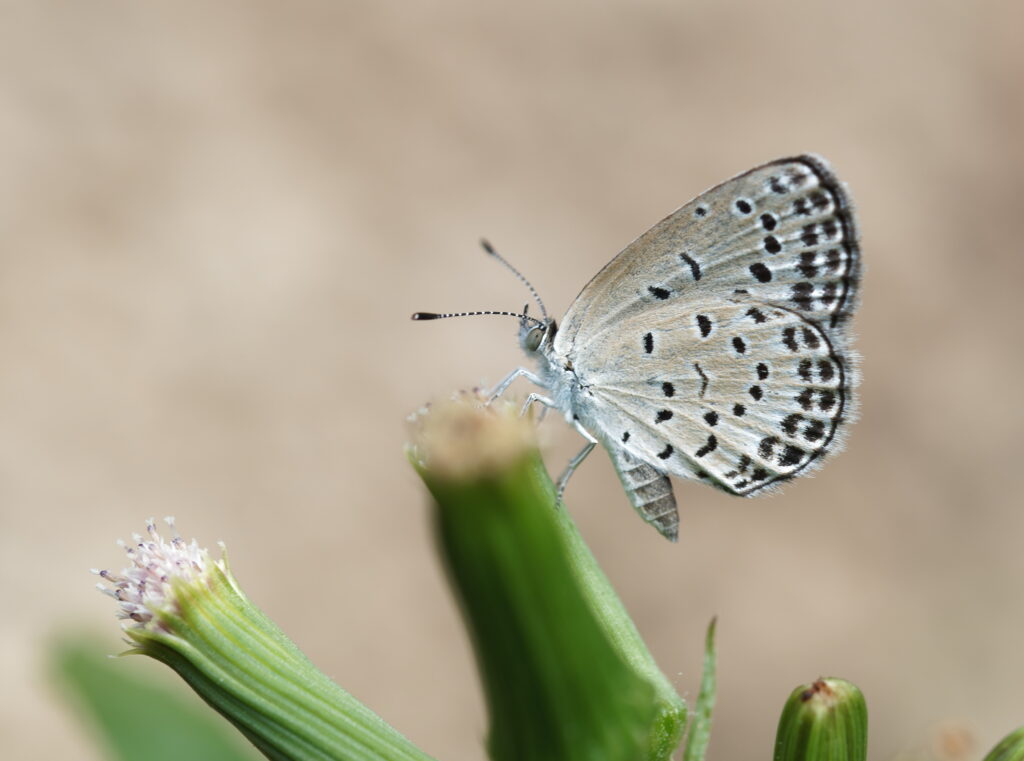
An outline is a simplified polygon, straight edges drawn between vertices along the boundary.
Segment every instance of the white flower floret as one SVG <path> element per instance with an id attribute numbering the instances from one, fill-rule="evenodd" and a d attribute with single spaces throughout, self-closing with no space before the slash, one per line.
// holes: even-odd
<path id="1" fill-rule="evenodd" d="M 124 629 L 142 629 L 163 628 L 154 614 L 177 609 L 172 583 L 176 580 L 188 583 L 197 581 L 204 577 L 212 566 L 223 568 L 223 561 L 214 561 L 206 549 L 200 548 L 194 539 L 187 543 L 176 531 L 173 516 L 164 519 L 173 534 L 169 540 L 159 534 L 152 518 L 147 521 L 146 530 L 149 538 L 133 534 L 133 545 L 118 540 L 119 546 L 124 547 L 130 564 L 118 574 L 110 571 L 93 569 L 107 584 L 97 583 L 97 589 L 118 601 L 120 618 Z"/>

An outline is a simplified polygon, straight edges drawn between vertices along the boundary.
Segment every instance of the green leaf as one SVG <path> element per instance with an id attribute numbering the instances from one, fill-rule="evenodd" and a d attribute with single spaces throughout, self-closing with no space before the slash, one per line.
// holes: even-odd
<path id="1" fill-rule="evenodd" d="M 258 755 L 241 743 L 225 721 L 211 712 L 194 698 L 143 677 L 124 660 L 110 658 L 107 651 L 90 638 L 82 637 L 63 639 L 51 648 L 52 669 L 61 692 L 86 724 L 90 725 L 107 751 L 106 756 L 114 761 L 178 761 L 185 759 L 220 761 L 252 761 Z"/>
<path id="2" fill-rule="evenodd" d="M 784 708 L 778 727 L 774 757 L 775 761 L 865 761 L 867 752 L 867 711 L 863 696 L 856 686 L 842 679 L 822 678 L 811 684 L 798 687 L 791 694 Z"/>
<path id="3" fill-rule="evenodd" d="M 984 761 L 1024 761 L 1024 725 L 1007 736 L 985 757 Z"/>
<path id="4" fill-rule="evenodd" d="M 703 761 L 710 740 L 711 722 L 716 693 L 716 654 L 714 644 L 716 620 L 712 619 L 706 634 L 704 666 L 701 686 L 696 705 L 689 725 L 683 761 Z"/>

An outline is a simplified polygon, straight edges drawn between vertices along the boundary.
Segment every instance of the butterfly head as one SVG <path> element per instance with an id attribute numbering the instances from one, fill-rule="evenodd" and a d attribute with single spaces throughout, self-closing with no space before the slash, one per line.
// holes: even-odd
<path id="1" fill-rule="evenodd" d="M 529 317 L 525 313 L 520 317 L 519 339 L 521 347 L 527 355 L 544 354 L 550 351 L 557 328 L 554 318 L 547 317 L 539 321 Z"/>

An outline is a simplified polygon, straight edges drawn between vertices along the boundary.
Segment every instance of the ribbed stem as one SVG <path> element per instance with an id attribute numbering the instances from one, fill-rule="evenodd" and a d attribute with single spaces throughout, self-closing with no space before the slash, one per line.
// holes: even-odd
<path id="1" fill-rule="evenodd" d="M 322 674 L 238 588 L 224 568 L 214 564 L 202 581 L 173 583 L 175 609 L 156 613 L 157 626 L 126 631 L 137 645 L 137 652 L 156 658 L 173 668 L 201 697 L 249 738 L 268 758 L 285 760 L 404 761 L 426 761 L 430 759 L 369 709 Z"/>
<path id="2" fill-rule="evenodd" d="M 513 414 L 465 402 L 427 414 L 412 458 L 435 500 L 435 517 L 441 548 L 469 628 L 486 693 L 490 718 L 489 750 L 495 761 L 590 759 L 606 761 L 668 758 L 681 736 L 686 716 L 684 704 L 655 665 L 628 615 L 556 497 L 554 489 L 533 442 L 533 428 Z"/>

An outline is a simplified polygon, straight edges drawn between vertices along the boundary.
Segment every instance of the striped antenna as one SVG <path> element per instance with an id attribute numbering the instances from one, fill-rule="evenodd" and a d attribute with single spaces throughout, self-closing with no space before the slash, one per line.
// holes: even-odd
<path id="1" fill-rule="evenodd" d="M 497 253 L 489 241 L 485 239 L 481 239 L 480 243 L 485 252 L 492 256 L 513 273 L 528 289 L 539 306 L 544 320 L 548 317 L 545 307 L 537 291 L 527 279 L 503 257 Z"/>
<path id="2" fill-rule="evenodd" d="M 506 311 L 495 311 L 489 310 L 473 311 L 457 313 L 442 313 L 416 312 L 410 318 L 417 321 L 426 320 L 433 320 L 457 317 L 487 315 L 512 316 L 532 322 L 538 326 L 543 324 L 541 321 L 529 316 L 524 308 L 524 313 L 517 313 Z"/>

